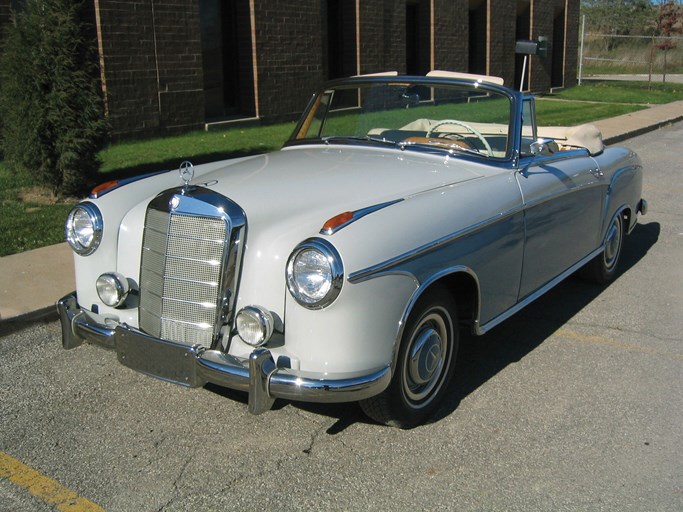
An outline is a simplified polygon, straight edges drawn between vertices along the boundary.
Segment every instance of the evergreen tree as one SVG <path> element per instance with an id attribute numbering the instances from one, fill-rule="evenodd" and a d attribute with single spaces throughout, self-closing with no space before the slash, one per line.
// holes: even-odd
<path id="1" fill-rule="evenodd" d="M 0 63 L 0 115 L 2 119 L 2 135 L 0 141 L 6 164 L 15 171 L 31 174 L 38 183 L 49 186 L 56 195 L 72 195 L 80 193 L 90 186 L 92 177 L 99 167 L 97 154 L 104 140 L 106 129 L 92 44 L 85 38 L 81 20 L 82 0 L 27 0 L 24 11 L 15 16 L 5 38 Z"/>

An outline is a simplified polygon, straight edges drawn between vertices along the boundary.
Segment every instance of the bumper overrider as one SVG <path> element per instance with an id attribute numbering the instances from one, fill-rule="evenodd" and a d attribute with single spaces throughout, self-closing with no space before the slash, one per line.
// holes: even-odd
<path id="1" fill-rule="evenodd" d="M 363 376 L 344 379 L 317 379 L 298 375 L 294 369 L 277 367 L 269 350 L 264 348 L 255 349 L 246 360 L 215 350 L 208 350 L 200 346 L 188 346 L 150 336 L 130 326 L 113 321 L 102 324 L 91 317 L 88 311 L 79 308 L 74 292 L 59 300 L 57 304 L 62 330 L 62 342 L 65 349 L 75 348 L 85 341 L 116 351 L 118 359 L 125 366 L 157 378 L 189 387 L 197 387 L 210 383 L 237 390 L 248 392 L 248 410 L 254 414 L 260 414 L 270 409 L 275 398 L 309 402 L 347 402 L 363 400 L 381 392 L 389 385 L 392 370 L 388 366 Z"/>

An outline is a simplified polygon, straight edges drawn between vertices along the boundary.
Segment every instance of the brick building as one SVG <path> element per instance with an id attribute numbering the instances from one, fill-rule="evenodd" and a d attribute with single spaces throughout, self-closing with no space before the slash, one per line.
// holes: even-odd
<path id="1" fill-rule="evenodd" d="M 576 84 L 579 0 L 87 0 L 89 22 L 96 30 L 106 108 L 116 137 L 147 136 L 201 129 L 210 124 L 245 119 L 271 121 L 294 118 L 304 107 L 312 90 L 329 78 L 391 70 L 419 75 L 436 68 L 502 76 L 507 84 L 518 88 L 522 78 L 522 57 L 514 54 L 517 39 L 547 38 L 549 51 L 546 57 L 531 56 L 524 82 L 525 90 L 540 91 Z M 17 0 L 0 0 L 0 24 L 9 22 L 10 5 Z"/>

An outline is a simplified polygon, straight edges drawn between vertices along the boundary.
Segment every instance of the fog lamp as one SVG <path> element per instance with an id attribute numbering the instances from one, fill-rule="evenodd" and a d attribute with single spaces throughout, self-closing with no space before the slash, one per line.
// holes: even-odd
<path id="1" fill-rule="evenodd" d="M 127 279 L 122 275 L 115 272 L 102 274 L 97 280 L 96 285 L 98 295 L 104 304 L 113 307 L 120 307 L 125 301 L 130 289 Z"/>
<path id="2" fill-rule="evenodd" d="M 237 313 L 236 322 L 237 331 L 241 339 L 246 343 L 255 347 L 261 346 L 267 342 L 272 336 L 274 323 L 273 315 L 267 310 L 258 306 L 246 306 Z"/>

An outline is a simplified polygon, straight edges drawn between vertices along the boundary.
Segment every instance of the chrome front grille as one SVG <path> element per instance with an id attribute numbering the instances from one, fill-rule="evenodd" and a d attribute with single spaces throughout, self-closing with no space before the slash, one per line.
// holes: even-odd
<path id="1" fill-rule="evenodd" d="M 244 213 L 228 199 L 207 190 L 194 188 L 189 191 L 177 190 L 163 193 L 150 204 L 146 215 L 140 273 L 140 328 L 150 335 L 188 345 L 200 345 L 210 349 L 220 337 L 222 326 L 231 323 L 241 255 L 242 237 L 244 233 Z"/>

